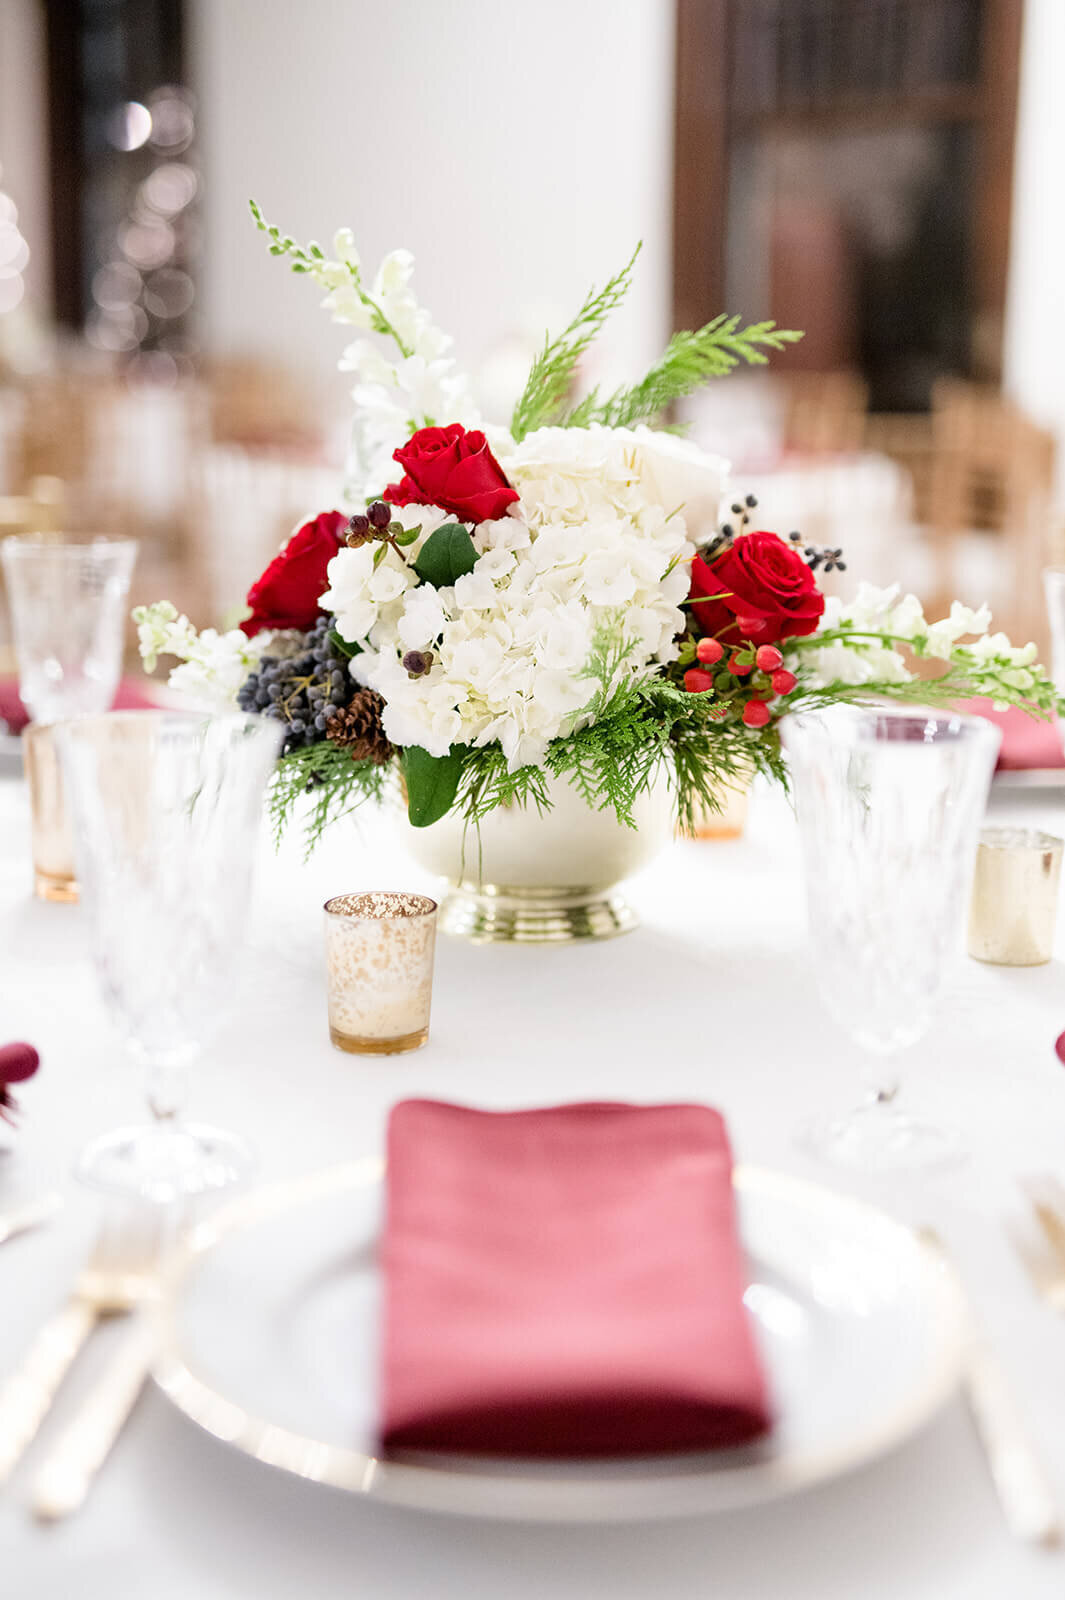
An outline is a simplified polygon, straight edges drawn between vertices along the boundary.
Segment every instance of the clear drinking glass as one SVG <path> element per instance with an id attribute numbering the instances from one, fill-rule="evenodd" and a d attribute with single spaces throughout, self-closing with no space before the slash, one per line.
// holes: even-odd
<path id="1" fill-rule="evenodd" d="M 20 695 L 32 720 L 43 721 L 108 710 L 114 699 L 120 676 L 129 584 L 138 546 L 136 540 L 97 538 L 78 543 L 59 542 L 40 535 L 8 537 L 0 544 L 18 666 Z"/>
<path id="2" fill-rule="evenodd" d="M 983 719 L 942 711 L 874 704 L 837 706 L 785 719 L 781 731 L 792 775 L 805 868 L 810 945 L 817 980 L 828 1009 L 863 1052 L 867 1099 L 857 1109 L 810 1131 L 809 1144 L 825 1158 L 867 1170 L 936 1164 L 954 1155 L 957 1144 L 950 1133 L 914 1120 L 894 1104 L 899 1086 L 893 1059 L 925 1034 L 949 966 L 960 950 L 978 834 L 1001 737 L 999 730 Z"/>
<path id="3" fill-rule="evenodd" d="M 46 901 L 71 903 L 78 901 L 78 886 L 75 873 L 73 840 L 63 784 L 54 724 L 30 723 L 21 735 L 23 761 L 30 801 L 31 845 L 35 896 Z"/>
<path id="4" fill-rule="evenodd" d="M 244 714 L 210 716 L 135 710 L 77 719 L 56 727 L 73 824 L 78 875 L 103 997 L 132 1054 L 146 1069 L 151 1125 L 120 1129 L 98 1139 L 83 1152 L 78 1173 L 98 1186 L 160 1200 L 222 1187 L 247 1171 L 251 1155 L 243 1141 L 217 1129 L 181 1122 L 188 1065 L 197 1057 L 224 1012 L 247 914 L 264 788 L 276 759 L 283 731 L 278 723 Z"/>

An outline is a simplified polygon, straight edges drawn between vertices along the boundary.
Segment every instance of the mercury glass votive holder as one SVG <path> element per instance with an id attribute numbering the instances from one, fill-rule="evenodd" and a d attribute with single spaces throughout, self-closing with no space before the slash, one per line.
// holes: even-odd
<path id="1" fill-rule="evenodd" d="M 75 872 L 73 835 L 66 802 L 54 727 L 49 724 L 30 724 L 22 732 L 21 745 L 30 801 L 31 827 L 31 849 L 34 878 L 34 893 L 40 899 L 62 902 L 77 902 L 79 893 Z"/>
<path id="2" fill-rule="evenodd" d="M 1052 958 L 1063 847 L 1063 839 L 1035 830 L 1005 827 L 982 830 L 976 859 L 967 948 L 971 957 L 988 963 L 1012 966 L 1044 965 Z"/>
<path id="3" fill-rule="evenodd" d="M 378 890 L 338 895 L 324 904 L 328 1015 L 331 1041 L 336 1048 L 354 1054 L 396 1054 L 420 1048 L 428 1041 L 435 946 L 437 903 L 417 893 Z"/>

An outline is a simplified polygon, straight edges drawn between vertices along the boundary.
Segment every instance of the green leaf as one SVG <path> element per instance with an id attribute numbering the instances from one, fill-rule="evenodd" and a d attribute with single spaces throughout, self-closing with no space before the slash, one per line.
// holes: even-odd
<path id="1" fill-rule="evenodd" d="M 467 752 L 466 746 L 454 746 L 445 757 L 434 757 L 421 747 L 409 746 L 403 750 L 402 763 L 408 798 L 408 816 L 412 825 L 419 828 L 429 826 L 441 819 L 451 808 L 457 792 Z"/>
<path id="2" fill-rule="evenodd" d="M 395 539 L 396 543 L 401 547 L 406 547 L 414 543 L 421 533 L 421 524 L 417 525 L 410 529 L 404 529 L 401 523 L 394 522 L 389 526 L 389 531 Z"/>
<path id="3" fill-rule="evenodd" d="M 453 585 L 459 577 L 471 572 L 479 556 L 467 528 L 459 523 L 446 523 L 436 530 L 428 539 L 422 548 L 413 568 L 423 580 L 437 588 Z"/>

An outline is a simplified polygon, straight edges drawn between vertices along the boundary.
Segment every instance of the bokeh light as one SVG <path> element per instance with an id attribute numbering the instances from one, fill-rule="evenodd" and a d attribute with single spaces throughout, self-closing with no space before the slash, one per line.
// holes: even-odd
<path id="1" fill-rule="evenodd" d="M 165 217 L 172 216 L 187 207 L 195 197 L 198 185 L 196 173 L 190 166 L 175 162 L 168 162 L 157 167 L 144 181 L 140 187 L 140 196 L 149 210 Z"/>
<path id="2" fill-rule="evenodd" d="M 173 230 L 168 224 L 160 219 L 149 221 L 131 221 L 121 224 L 118 230 L 118 242 L 124 256 L 137 267 L 149 269 L 161 266 L 170 260 L 174 252 L 175 240 Z"/>
<path id="3" fill-rule="evenodd" d="M 92 291 L 95 302 L 105 310 L 119 309 L 132 303 L 139 298 L 143 284 L 142 276 L 136 268 L 123 261 L 111 261 L 97 271 L 93 278 Z"/>
<path id="4" fill-rule="evenodd" d="M 194 297 L 194 286 L 190 275 L 178 269 L 165 268 L 149 276 L 144 286 L 143 303 L 146 310 L 157 318 L 170 319 L 182 316 L 191 307 Z"/>
<path id="5" fill-rule="evenodd" d="M 25 292 L 25 284 L 21 276 L 14 274 L 9 277 L 0 277 L 0 314 L 13 310 L 21 301 Z"/>
<path id="6" fill-rule="evenodd" d="M 152 115 L 146 106 L 136 101 L 128 101 L 116 107 L 107 121 L 107 138 L 116 149 L 127 152 L 140 148 L 148 141 L 153 129 Z"/>
<path id="7" fill-rule="evenodd" d="M 194 106 L 193 97 L 186 91 L 175 86 L 163 86 L 150 97 L 152 124 L 150 139 L 154 148 L 175 154 L 185 150 L 192 141 L 195 129 Z"/>

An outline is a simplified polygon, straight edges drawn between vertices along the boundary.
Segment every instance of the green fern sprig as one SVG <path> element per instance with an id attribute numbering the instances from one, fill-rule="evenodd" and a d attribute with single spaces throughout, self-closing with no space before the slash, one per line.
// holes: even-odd
<path id="1" fill-rule="evenodd" d="M 555 338 L 545 338 L 544 347 L 533 363 L 525 388 L 515 407 L 511 422 L 511 434 L 519 442 L 529 432 L 559 420 L 563 413 L 576 366 L 581 356 L 597 336 L 609 314 L 622 302 L 630 287 L 633 269 L 642 246 L 641 242 L 626 265 L 600 290 L 591 290 L 577 314 L 563 332 Z"/>
<path id="2" fill-rule="evenodd" d="M 720 315 L 695 332 L 679 332 L 673 335 L 662 357 L 637 384 L 620 389 L 603 401 L 591 395 L 574 407 L 565 420 L 566 425 L 585 426 L 596 422 L 609 427 L 630 426 L 638 422 L 654 420 L 674 401 L 695 391 L 711 378 L 725 376 L 741 362 L 751 365 L 767 365 L 766 350 L 779 351 L 802 338 L 801 331 L 778 329 L 772 320 L 740 327 L 740 317 Z"/>
<path id="3" fill-rule="evenodd" d="M 348 751 L 328 739 L 293 750 L 281 757 L 275 770 L 268 796 L 268 809 L 277 846 L 297 812 L 302 810 L 305 797 L 311 797 L 304 822 L 305 857 L 309 857 L 325 831 L 331 824 L 369 800 L 381 801 L 390 782 L 391 766 L 353 761 Z"/>

